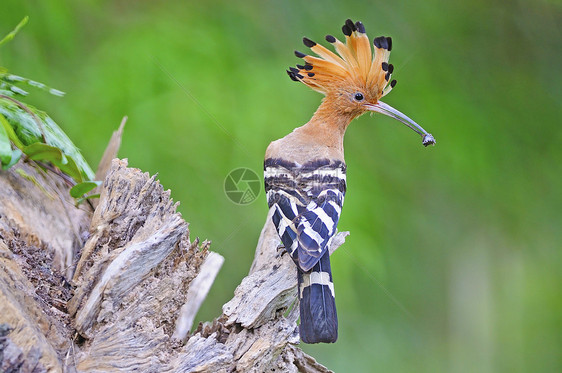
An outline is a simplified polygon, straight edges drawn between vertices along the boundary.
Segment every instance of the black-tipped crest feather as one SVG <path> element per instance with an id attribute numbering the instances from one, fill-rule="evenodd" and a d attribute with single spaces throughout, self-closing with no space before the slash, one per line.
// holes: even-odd
<path id="1" fill-rule="evenodd" d="M 358 21 L 354 23 L 351 19 L 347 19 L 342 28 L 346 41 L 342 42 L 329 33 L 324 39 L 336 49 L 336 53 L 306 37 L 302 39 L 305 46 L 318 56 L 308 55 L 299 51 L 295 51 L 296 56 L 305 60 L 304 64 L 298 64 L 297 68 L 291 68 L 289 76 L 294 80 L 300 81 L 313 89 L 325 94 L 339 87 L 350 86 L 367 92 L 371 91 L 370 97 L 380 97 L 389 92 L 391 87 L 387 84 L 394 68 L 388 63 L 389 51 L 393 45 L 390 37 L 380 36 L 372 40 L 375 47 L 374 53 L 365 32 L 365 28 L 362 22 Z"/>

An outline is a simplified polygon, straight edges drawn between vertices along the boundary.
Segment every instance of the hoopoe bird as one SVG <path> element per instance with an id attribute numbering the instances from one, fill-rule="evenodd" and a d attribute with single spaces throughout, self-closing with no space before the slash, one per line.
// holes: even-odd
<path id="1" fill-rule="evenodd" d="M 328 249 L 339 220 L 346 191 L 346 168 L 343 144 L 345 131 L 352 120 L 368 112 L 382 113 L 400 121 L 422 136 L 422 144 L 426 146 L 435 143 L 434 137 L 401 112 L 380 101 L 396 84 L 396 80 L 390 80 L 394 67 L 388 63 L 392 42 L 390 37 L 378 37 L 374 39 L 374 53 L 362 22 L 353 23 L 349 18 L 342 28 L 346 41 L 342 42 L 331 35 L 326 35 L 326 41 L 334 46 L 337 54 L 307 38 L 303 38 L 304 45 L 310 48 L 318 57 L 295 51 L 295 55 L 304 60 L 304 64 L 292 67 L 287 72 L 292 80 L 300 82 L 325 95 L 320 106 L 309 121 L 286 136 L 271 143 L 265 151 L 264 174 L 268 205 L 273 210 L 272 219 L 285 250 L 290 254 L 297 267 L 300 308 L 300 322 L 299 329 L 301 340 L 306 343 L 331 343 L 336 341 L 338 326 L 333 283 Z"/>

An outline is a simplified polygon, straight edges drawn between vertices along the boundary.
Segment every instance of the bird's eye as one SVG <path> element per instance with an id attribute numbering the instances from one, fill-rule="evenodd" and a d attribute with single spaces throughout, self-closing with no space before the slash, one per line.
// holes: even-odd
<path id="1" fill-rule="evenodd" d="M 357 101 L 362 101 L 364 98 L 363 94 L 359 93 L 357 93 L 354 95 L 354 99 Z"/>

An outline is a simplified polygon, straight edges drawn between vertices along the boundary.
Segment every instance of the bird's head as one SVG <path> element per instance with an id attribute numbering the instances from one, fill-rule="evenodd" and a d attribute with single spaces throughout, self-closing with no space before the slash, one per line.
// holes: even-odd
<path id="1" fill-rule="evenodd" d="M 336 54 L 325 47 L 307 38 L 303 38 L 303 43 L 313 51 L 318 57 L 295 51 L 295 55 L 304 60 L 304 65 L 297 65 L 286 71 L 292 80 L 301 82 L 315 90 L 323 93 L 336 110 L 353 118 L 368 112 L 378 112 L 389 116 L 400 121 L 422 136 L 422 143 L 426 146 L 435 144 L 434 138 L 415 122 L 399 111 L 379 100 L 389 93 L 396 84 L 396 80 L 391 79 L 394 68 L 392 64 L 388 63 L 390 52 L 392 48 L 392 38 L 383 36 L 377 37 L 373 40 L 374 51 L 371 51 L 371 44 L 365 32 L 365 28 L 361 22 L 353 23 L 349 18 L 342 28 L 347 42 L 343 43 L 331 35 L 326 35 L 326 41 L 334 46 Z"/>

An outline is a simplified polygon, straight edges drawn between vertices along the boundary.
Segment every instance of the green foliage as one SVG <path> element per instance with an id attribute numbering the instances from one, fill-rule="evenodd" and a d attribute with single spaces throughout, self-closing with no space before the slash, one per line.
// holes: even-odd
<path id="1" fill-rule="evenodd" d="M 87 193 L 99 186 L 101 185 L 101 181 L 86 181 L 81 183 L 80 183 L 71 188 L 70 193 L 70 195 L 74 198 L 81 198 Z M 91 198 L 96 198 L 98 197 L 88 196 Z"/>
<path id="2" fill-rule="evenodd" d="M 0 163 L 3 169 L 7 169 L 14 165 L 21 157 L 22 152 L 18 149 L 12 149 L 10 142 L 10 138 L 6 129 L 4 126 L 0 126 Z M 4 117 L 0 117 L 0 121 L 5 121 Z"/>
<path id="3" fill-rule="evenodd" d="M 14 30 L 9 33 L 3 38 L 0 41 L 0 47 L 4 44 L 12 40 L 21 28 L 26 25 L 30 17 L 26 16 L 18 23 L 18 24 Z"/>
<path id="4" fill-rule="evenodd" d="M 75 198 L 79 198 L 97 185 L 93 180 L 95 175 L 78 150 L 68 137 L 60 128 L 46 113 L 20 101 L 19 96 L 27 96 L 28 92 L 20 88 L 21 84 L 47 91 L 53 95 L 62 96 L 63 92 L 48 87 L 44 84 L 9 73 L 6 67 L 0 67 L 0 160 L 2 169 L 7 169 L 16 164 L 22 155 L 27 159 L 44 162 L 50 162 L 63 172 L 73 178 L 77 184 L 71 193 Z M 28 17 L 25 17 L 16 28 L 0 41 L 0 46 L 13 39 L 16 34 L 28 22 Z"/>

